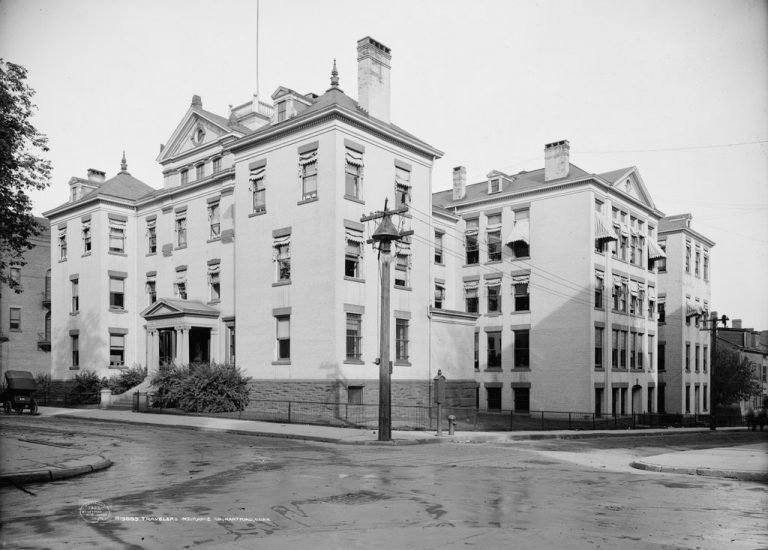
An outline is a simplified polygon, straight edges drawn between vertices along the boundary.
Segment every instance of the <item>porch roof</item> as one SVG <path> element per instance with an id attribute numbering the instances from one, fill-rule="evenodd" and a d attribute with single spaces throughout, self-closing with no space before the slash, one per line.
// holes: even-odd
<path id="1" fill-rule="evenodd" d="M 192 316 L 199 317 L 208 317 L 217 318 L 220 314 L 220 310 L 197 301 L 186 300 L 167 298 L 161 298 L 141 312 L 141 316 L 146 319 Z"/>

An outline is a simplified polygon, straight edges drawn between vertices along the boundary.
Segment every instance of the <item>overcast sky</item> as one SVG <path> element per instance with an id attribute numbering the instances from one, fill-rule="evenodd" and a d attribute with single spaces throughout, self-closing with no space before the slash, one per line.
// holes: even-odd
<path id="1" fill-rule="evenodd" d="M 39 110 L 33 123 L 49 137 L 54 168 L 52 189 L 33 195 L 37 215 L 66 201 L 70 176 L 85 176 L 89 166 L 105 170 L 109 178 L 117 172 L 125 149 L 131 174 L 156 188 L 163 182 L 155 158 L 189 106 L 193 93 L 201 95 L 204 108 L 226 116 L 228 105 L 247 102 L 257 90 L 265 101 L 280 84 L 305 93 L 326 91 L 333 61 L 336 57 L 343 91 L 356 98 L 356 40 L 368 35 L 392 48 L 392 121 L 446 153 L 434 169 L 434 191 L 450 188 L 452 166 L 466 165 L 470 183 L 482 180 L 493 168 L 510 173 L 543 167 L 543 144 L 560 139 L 570 139 L 573 164 L 595 173 L 636 165 L 658 208 L 667 214 L 692 212 L 694 229 L 717 242 L 712 254 L 712 308 L 755 328 L 768 330 L 768 2 L 733 0 L 651 1 L 474 1 L 261 0 L 257 80 L 256 0 L 0 0 L 0 57 L 27 67 Z"/>

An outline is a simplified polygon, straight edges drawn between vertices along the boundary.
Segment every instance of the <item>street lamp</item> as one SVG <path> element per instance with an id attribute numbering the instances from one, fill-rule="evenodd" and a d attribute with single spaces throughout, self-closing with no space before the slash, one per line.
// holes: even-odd
<path id="1" fill-rule="evenodd" d="M 715 379 L 713 375 L 716 368 L 717 346 L 717 325 L 720 321 L 725 329 L 729 318 L 724 314 L 718 319 L 717 312 L 712 311 L 710 319 L 705 319 L 705 323 L 712 324 L 708 327 L 704 327 L 705 330 L 711 330 L 711 347 L 710 370 L 710 396 L 715 395 Z M 711 409 L 710 416 L 710 430 L 716 430 L 716 404 L 711 397 L 710 402 Z"/>

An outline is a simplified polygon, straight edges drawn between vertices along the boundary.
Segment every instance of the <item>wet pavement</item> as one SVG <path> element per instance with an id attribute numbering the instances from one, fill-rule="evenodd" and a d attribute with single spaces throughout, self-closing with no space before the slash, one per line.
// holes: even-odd
<path id="1" fill-rule="evenodd" d="M 662 436 L 537 440 L 399 446 L 343 445 L 251 436 L 215 431 L 194 431 L 179 427 L 97 422 L 67 418 L 11 416 L 0 421 L 2 439 L 17 437 L 59 444 L 88 455 L 101 453 L 115 463 L 110 468 L 74 479 L 2 488 L 2 543 L 15 548 L 270 548 L 436 548 L 496 547 L 552 548 L 760 548 L 768 545 L 765 484 L 652 472 L 629 468 L 629 462 L 674 451 L 764 445 L 765 434 L 747 432 L 706 434 L 686 433 Z"/>

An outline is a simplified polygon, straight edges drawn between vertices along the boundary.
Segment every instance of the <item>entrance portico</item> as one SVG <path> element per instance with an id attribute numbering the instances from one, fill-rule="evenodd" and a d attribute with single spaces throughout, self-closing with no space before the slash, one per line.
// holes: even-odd
<path id="1" fill-rule="evenodd" d="M 147 353 L 146 364 L 150 372 L 156 372 L 162 363 L 174 363 L 182 365 L 197 362 L 211 362 L 219 360 L 218 345 L 218 329 L 220 312 L 216 309 L 200 302 L 166 298 L 162 298 L 140 313 L 146 321 Z"/>

